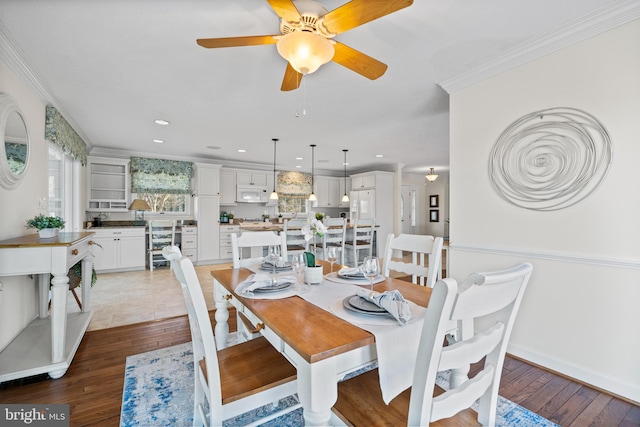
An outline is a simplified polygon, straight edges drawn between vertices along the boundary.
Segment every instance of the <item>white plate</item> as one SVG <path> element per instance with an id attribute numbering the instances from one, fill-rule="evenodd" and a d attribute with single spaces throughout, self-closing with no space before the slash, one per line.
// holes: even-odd
<path id="1" fill-rule="evenodd" d="M 370 284 L 369 280 L 365 278 L 357 279 L 347 279 L 339 276 L 337 272 L 333 272 L 325 275 L 324 278 L 330 281 L 338 283 L 355 285 L 362 286 Z M 387 277 L 380 275 L 372 281 L 375 284 L 385 281 Z"/>
<path id="2" fill-rule="evenodd" d="M 277 292 L 285 290 L 289 288 L 294 284 L 288 281 L 287 281 L 271 286 L 264 287 L 258 288 L 253 290 L 253 293 L 266 293 Z"/>
<path id="3" fill-rule="evenodd" d="M 343 297 L 330 304 L 329 309 L 332 313 L 349 322 L 355 324 L 360 324 L 376 326 L 400 326 L 399 322 L 391 316 L 373 316 L 365 314 L 361 314 L 354 311 L 349 311 L 344 308 L 343 303 Z M 411 301 L 408 301 L 412 316 L 409 323 L 413 323 L 422 319 L 426 310 L 426 308 L 419 306 Z"/>
<path id="4" fill-rule="evenodd" d="M 357 295 L 346 297 L 343 301 L 343 305 L 345 309 L 354 311 L 365 314 L 378 315 L 385 315 L 389 314 L 385 309 Z"/>

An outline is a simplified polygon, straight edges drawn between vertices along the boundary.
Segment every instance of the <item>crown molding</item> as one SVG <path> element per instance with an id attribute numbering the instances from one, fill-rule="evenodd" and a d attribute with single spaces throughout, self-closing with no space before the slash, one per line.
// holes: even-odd
<path id="1" fill-rule="evenodd" d="M 91 147 L 88 138 L 83 132 L 79 131 L 79 127 L 71 118 L 71 117 L 53 95 L 51 91 L 43 81 L 36 73 L 23 54 L 20 48 L 6 28 L 0 22 L 0 59 L 6 63 L 9 68 L 31 88 L 36 96 L 46 105 L 53 105 L 84 141 L 87 146 L 88 152 Z"/>
<path id="2" fill-rule="evenodd" d="M 524 64 L 605 32 L 634 20 L 640 18 L 640 3 L 636 0 L 621 0 L 550 31 L 539 37 L 519 45 L 484 63 L 460 74 L 438 83 L 444 90 L 450 94 Z"/>

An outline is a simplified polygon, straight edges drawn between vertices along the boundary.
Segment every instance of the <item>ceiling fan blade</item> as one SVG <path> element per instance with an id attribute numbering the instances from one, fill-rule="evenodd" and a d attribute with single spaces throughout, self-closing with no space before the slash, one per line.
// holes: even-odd
<path id="1" fill-rule="evenodd" d="M 263 36 L 247 36 L 235 37 L 219 38 L 197 39 L 197 44 L 206 48 L 216 48 L 231 47 L 244 46 L 261 45 L 276 44 L 280 35 L 265 35 Z"/>
<path id="2" fill-rule="evenodd" d="M 335 50 L 335 54 L 332 60 L 337 63 L 347 68 L 372 80 L 376 79 L 383 75 L 387 69 L 387 65 L 375 59 L 352 48 L 336 41 L 334 46 Z"/>
<path id="3" fill-rule="evenodd" d="M 299 22 L 301 17 L 299 12 L 291 0 L 267 0 L 270 5 L 276 14 L 281 18 L 287 21 L 292 22 Z"/>
<path id="4" fill-rule="evenodd" d="M 287 66 L 281 87 L 281 91 L 289 91 L 297 89 L 300 85 L 303 75 L 299 73 L 287 62 Z"/>
<path id="5" fill-rule="evenodd" d="M 411 5 L 414 0 L 352 0 L 326 14 L 323 19 L 323 24 L 331 33 L 338 34 L 397 11 Z"/>

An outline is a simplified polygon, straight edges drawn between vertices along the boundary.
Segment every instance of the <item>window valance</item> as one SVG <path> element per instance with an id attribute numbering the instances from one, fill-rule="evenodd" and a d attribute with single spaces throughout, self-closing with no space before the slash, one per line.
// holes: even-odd
<path id="1" fill-rule="evenodd" d="M 45 133 L 45 139 L 59 146 L 67 154 L 71 156 L 74 160 L 78 160 L 84 167 L 87 162 L 87 145 L 55 107 L 48 105 L 46 108 Z"/>
<path id="2" fill-rule="evenodd" d="M 155 159 L 138 157 L 131 157 L 130 167 L 131 175 L 131 191 L 137 193 L 191 194 L 191 182 L 193 167 L 193 163 L 189 162 L 159 159 Z"/>
<path id="3" fill-rule="evenodd" d="M 312 190 L 312 184 L 311 174 L 302 172 L 292 171 L 288 171 L 284 172 L 280 172 L 277 177 L 277 190 L 278 194 L 287 197 L 308 197 Z"/>

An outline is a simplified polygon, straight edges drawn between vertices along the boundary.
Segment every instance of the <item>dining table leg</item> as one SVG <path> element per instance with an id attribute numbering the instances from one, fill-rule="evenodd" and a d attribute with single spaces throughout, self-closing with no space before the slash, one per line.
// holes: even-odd
<path id="1" fill-rule="evenodd" d="M 337 400 L 337 386 L 336 363 L 335 358 L 329 358 L 313 363 L 309 363 L 302 360 L 296 360 L 297 374 L 297 384 L 298 396 L 303 408 L 303 413 L 305 426 L 326 426 L 331 425 L 331 409 Z"/>
<path id="2" fill-rule="evenodd" d="M 226 344 L 229 333 L 229 329 L 228 320 L 229 316 L 228 307 L 228 297 L 231 295 L 214 279 L 214 300 L 216 309 L 215 316 L 214 337 L 215 335 L 216 348 L 219 350 L 226 348 Z"/>

